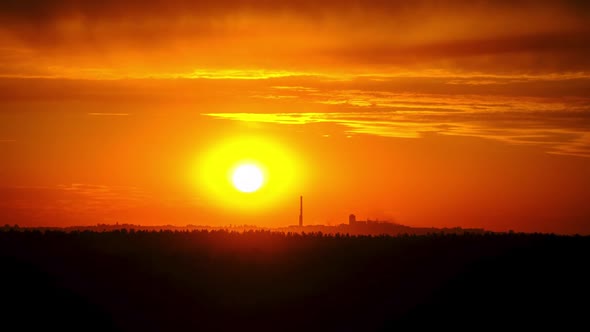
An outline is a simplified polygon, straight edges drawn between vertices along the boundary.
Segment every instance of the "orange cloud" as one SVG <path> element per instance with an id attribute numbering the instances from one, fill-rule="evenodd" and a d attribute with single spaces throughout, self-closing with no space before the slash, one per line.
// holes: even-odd
<path id="1" fill-rule="evenodd" d="M 404 70 L 423 71 L 429 69 L 491 73 L 547 73 L 588 71 L 589 51 L 588 5 L 579 1 L 512 1 L 509 5 L 499 2 L 448 1 L 321 1 L 303 0 L 273 1 L 222 0 L 213 2 L 176 0 L 169 1 L 149 0 L 140 2 L 55 0 L 9 0 L 0 2 L 0 76 L 101 78 L 146 77 L 274 77 L 294 72 L 309 75 L 314 73 L 335 74 L 395 73 Z"/>
<path id="2" fill-rule="evenodd" d="M 87 113 L 88 115 L 93 116 L 127 116 L 130 114 L 128 113 L 113 113 L 97 112 L 93 112 L 91 113 Z"/>
<path id="3" fill-rule="evenodd" d="M 330 123 L 342 126 L 344 134 L 367 134 L 387 137 L 410 138 L 420 138 L 426 133 L 486 138 L 513 144 L 538 146 L 552 153 L 590 157 L 590 100 L 586 98 L 555 98 L 507 97 L 472 95 L 436 95 L 405 93 L 395 93 L 384 91 L 342 90 L 309 90 L 293 88 L 298 97 L 310 103 L 327 104 L 338 109 L 325 112 L 275 113 L 212 113 L 206 115 L 218 118 L 249 122 L 272 123 L 286 125 L 301 125 L 317 123 Z M 282 87 L 283 92 L 291 90 Z"/>
<path id="4" fill-rule="evenodd" d="M 126 186 L 112 186 L 74 183 L 74 184 L 50 186 L 34 186 L 0 187 L 0 219 L 7 223 L 17 223 L 21 225 L 38 225 L 56 226 L 104 223 L 129 222 L 148 224 L 154 221 L 159 224 L 166 222 L 179 221 L 177 215 L 179 211 L 189 211 L 193 217 L 199 214 L 196 208 L 199 202 L 197 198 L 184 196 L 159 197 L 136 187 Z"/>

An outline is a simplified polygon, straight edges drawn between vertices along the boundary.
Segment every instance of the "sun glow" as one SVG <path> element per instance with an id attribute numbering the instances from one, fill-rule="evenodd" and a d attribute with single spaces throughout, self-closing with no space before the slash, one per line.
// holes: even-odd
<path id="1" fill-rule="evenodd" d="M 242 192 L 249 193 L 257 191 L 262 186 L 264 181 L 264 177 L 263 173 L 260 168 L 255 165 L 251 164 L 244 164 L 239 166 L 234 170 L 232 178 L 232 182 L 236 189 Z"/>
<path id="2" fill-rule="evenodd" d="M 258 213 L 262 210 L 277 209 L 282 201 L 287 201 L 294 196 L 298 196 L 302 185 L 304 172 L 301 163 L 296 160 L 288 147 L 275 138 L 265 137 L 235 136 L 230 137 L 211 145 L 210 149 L 201 156 L 198 166 L 198 188 L 202 195 L 203 199 L 220 207 L 227 211 L 238 211 L 242 212 L 250 211 Z"/>

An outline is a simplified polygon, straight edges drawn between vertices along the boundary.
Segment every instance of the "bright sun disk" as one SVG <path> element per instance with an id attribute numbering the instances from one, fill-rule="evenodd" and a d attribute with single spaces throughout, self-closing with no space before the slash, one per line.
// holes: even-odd
<path id="1" fill-rule="evenodd" d="M 251 164 L 244 164 L 237 167 L 234 171 L 232 177 L 232 182 L 235 188 L 241 192 L 250 193 L 255 191 L 259 189 L 262 185 L 264 181 L 264 177 L 262 172 L 260 168 L 255 165 Z"/>

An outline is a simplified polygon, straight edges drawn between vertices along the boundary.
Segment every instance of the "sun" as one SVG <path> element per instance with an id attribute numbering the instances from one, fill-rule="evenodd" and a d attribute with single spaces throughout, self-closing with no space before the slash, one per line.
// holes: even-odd
<path id="1" fill-rule="evenodd" d="M 282 204 L 290 202 L 290 198 L 299 196 L 299 192 L 306 182 L 306 169 L 289 144 L 277 137 L 226 134 L 214 137 L 206 149 L 199 152 L 196 162 L 187 169 L 190 183 L 195 185 L 198 195 L 206 204 L 221 212 L 241 216 L 258 214 L 262 211 L 275 211 L 282 208 Z"/>
<path id="2" fill-rule="evenodd" d="M 251 193 L 256 191 L 261 188 L 264 182 L 264 176 L 262 170 L 257 166 L 253 164 L 241 164 L 233 171 L 232 178 L 232 182 L 235 188 L 240 191 L 246 193 Z"/>

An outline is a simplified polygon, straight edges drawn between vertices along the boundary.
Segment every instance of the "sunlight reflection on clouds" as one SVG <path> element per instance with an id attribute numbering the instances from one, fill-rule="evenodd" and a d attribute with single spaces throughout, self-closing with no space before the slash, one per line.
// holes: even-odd
<path id="1" fill-rule="evenodd" d="M 281 95 L 293 90 L 294 96 L 308 103 L 328 105 L 337 109 L 333 112 L 245 113 L 211 113 L 207 115 L 212 117 L 239 121 L 296 125 L 315 123 L 331 123 L 343 126 L 345 133 L 378 135 L 383 137 L 418 138 L 425 133 L 478 137 L 506 142 L 512 144 L 542 146 L 550 153 L 590 157 L 590 100 L 582 98 L 550 98 L 479 96 L 434 95 L 353 90 L 337 91 L 319 91 L 315 89 L 287 88 L 282 87 Z"/>

